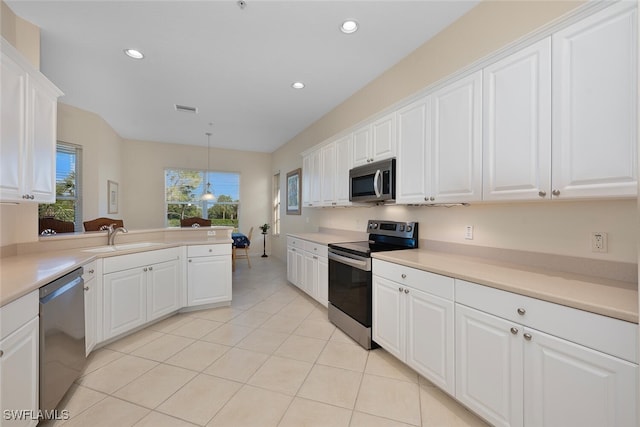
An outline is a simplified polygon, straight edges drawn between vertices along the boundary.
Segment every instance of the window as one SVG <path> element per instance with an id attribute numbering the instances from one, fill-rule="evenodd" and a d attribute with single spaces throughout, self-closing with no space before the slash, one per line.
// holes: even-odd
<path id="1" fill-rule="evenodd" d="M 39 204 L 39 218 L 52 218 L 63 221 L 73 222 L 76 231 L 82 230 L 82 213 L 81 168 L 82 148 L 76 145 L 62 142 L 58 142 L 56 146 L 56 202 L 52 204 Z"/>
<path id="2" fill-rule="evenodd" d="M 272 232 L 275 236 L 280 234 L 280 173 L 276 173 L 273 178 L 273 225 Z"/>
<path id="3" fill-rule="evenodd" d="M 222 225 L 238 227 L 238 212 L 240 200 L 239 196 L 240 182 L 240 174 L 236 173 L 179 169 L 165 169 L 166 225 L 170 227 L 180 227 L 180 219 L 194 217 L 208 218 L 212 220 L 212 225 Z M 213 200 L 202 200 L 201 197 L 206 190 L 206 183 L 211 183 L 210 188 L 215 197 Z"/>

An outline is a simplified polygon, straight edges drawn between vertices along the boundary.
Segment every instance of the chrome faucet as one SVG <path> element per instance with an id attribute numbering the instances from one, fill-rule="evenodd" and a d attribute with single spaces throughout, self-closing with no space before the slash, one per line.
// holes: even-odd
<path id="1" fill-rule="evenodd" d="M 123 227 L 119 227 L 115 228 L 116 224 L 112 224 L 107 228 L 108 236 L 108 245 L 110 245 L 111 246 L 115 244 L 115 237 L 118 232 L 128 233 L 127 229 Z"/>

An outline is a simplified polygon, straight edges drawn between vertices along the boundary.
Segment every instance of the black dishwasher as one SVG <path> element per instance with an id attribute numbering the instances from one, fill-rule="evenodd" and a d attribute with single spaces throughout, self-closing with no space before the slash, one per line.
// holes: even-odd
<path id="1" fill-rule="evenodd" d="M 79 376 L 84 368 L 86 360 L 85 337 L 84 292 L 84 283 L 82 277 L 83 269 L 79 268 L 40 288 L 39 320 L 40 332 L 40 351 L 39 392 L 40 410 L 47 411 L 54 410 L 71 385 Z"/>

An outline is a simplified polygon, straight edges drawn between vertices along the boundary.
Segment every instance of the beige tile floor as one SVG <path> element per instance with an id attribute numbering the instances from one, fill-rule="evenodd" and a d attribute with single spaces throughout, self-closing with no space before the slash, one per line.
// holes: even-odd
<path id="1" fill-rule="evenodd" d="M 58 407 L 68 410 L 71 418 L 55 425 L 64 427 L 83 426 L 154 426 L 266 427 L 271 426 L 373 427 L 380 426 L 486 426 L 483 422 L 426 380 L 381 349 L 367 352 L 328 322 L 326 309 L 288 283 L 284 264 L 272 258 L 256 258 L 250 270 L 245 263 L 239 263 L 233 277 L 233 302 L 231 306 L 175 315 L 110 344 L 92 353 L 84 373 Z"/>

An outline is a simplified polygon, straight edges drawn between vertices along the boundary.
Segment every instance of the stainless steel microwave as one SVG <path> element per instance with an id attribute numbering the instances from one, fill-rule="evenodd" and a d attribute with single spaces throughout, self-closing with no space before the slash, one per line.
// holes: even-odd
<path id="1" fill-rule="evenodd" d="M 349 200 L 355 202 L 382 202 L 395 201 L 395 170 L 396 160 L 393 158 L 356 167 L 349 171 Z"/>

